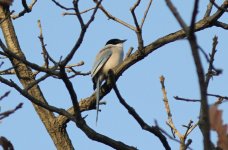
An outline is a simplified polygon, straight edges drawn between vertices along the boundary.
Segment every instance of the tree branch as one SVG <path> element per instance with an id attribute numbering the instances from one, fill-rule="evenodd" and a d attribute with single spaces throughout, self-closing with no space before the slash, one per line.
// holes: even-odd
<path id="1" fill-rule="evenodd" d="M 109 75 L 111 82 L 111 83 L 116 94 L 118 98 L 120 103 L 127 109 L 129 113 L 137 122 L 141 127 L 142 129 L 147 131 L 153 134 L 158 137 L 161 142 L 166 150 L 170 150 L 171 149 L 168 143 L 166 138 L 156 127 L 152 126 L 152 127 L 145 123 L 144 121 L 138 114 L 134 109 L 134 108 L 128 105 L 121 95 L 117 87 L 115 82 L 116 82 L 114 78 L 114 74 L 112 70 L 109 71 Z"/>
<path id="2" fill-rule="evenodd" d="M 29 6 L 27 4 L 26 0 L 22 0 L 22 4 L 24 8 L 24 10 L 23 10 L 19 13 L 16 15 L 12 15 L 11 17 L 12 19 L 16 19 L 23 16 L 27 13 L 30 13 L 32 10 L 34 5 L 36 4 L 37 0 L 33 0 Z"/>

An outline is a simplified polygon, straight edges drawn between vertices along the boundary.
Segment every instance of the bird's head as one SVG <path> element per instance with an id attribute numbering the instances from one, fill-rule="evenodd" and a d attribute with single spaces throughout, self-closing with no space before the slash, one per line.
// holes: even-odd
<path id="1" fill-rule="evenodd" d="M 127 39 L 122 40 L 118 39 L 109 39 L 111 40 L 107 41 L 106 45 L 114 45 L 123 44 L 126 40 Z"/>

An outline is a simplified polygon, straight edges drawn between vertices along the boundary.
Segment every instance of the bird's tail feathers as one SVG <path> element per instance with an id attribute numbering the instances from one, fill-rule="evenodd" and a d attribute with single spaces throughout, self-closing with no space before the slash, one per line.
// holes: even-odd
<path id="1" fill-rule="evenodd" d="M 98 78 L 96 85 L 97 89 L 96 87 L 96 126 L 98 121 L 99 105 L 99 101 L 100 95 L 99 96 L 100 92 L 100 78 Z"/>

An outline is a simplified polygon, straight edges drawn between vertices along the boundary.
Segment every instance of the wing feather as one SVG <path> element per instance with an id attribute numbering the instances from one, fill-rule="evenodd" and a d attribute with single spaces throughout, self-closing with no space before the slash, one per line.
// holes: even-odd
<path id="1" fill-rule="evenodd" d="M 108 50 L 104 50 L 106 51 L 102 52 L 101 56 L 98 57 L 95 62 L 91 71 L 91 73 L 92 79 L 104 65 L 110 57 L 112 55 L 112 51 Z"/>

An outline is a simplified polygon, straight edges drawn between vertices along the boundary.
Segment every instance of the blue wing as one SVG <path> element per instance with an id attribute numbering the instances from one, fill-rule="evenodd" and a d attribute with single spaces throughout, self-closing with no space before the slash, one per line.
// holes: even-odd
<path id="1" fill-rule="evenodd" d="M 95 62 L 91 71 L 91 73 L 92 79 L 97 73 L 104 65 L 110 57 L 112 55 L 112 51 L 108 50 L 105 50 L 102 55 L 98 57 Z"/>

